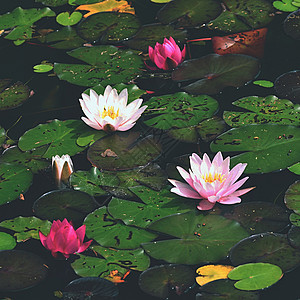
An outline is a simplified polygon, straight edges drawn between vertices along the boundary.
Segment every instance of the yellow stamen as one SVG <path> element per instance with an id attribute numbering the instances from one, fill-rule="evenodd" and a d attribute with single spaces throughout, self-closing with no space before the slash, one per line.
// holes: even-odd
<path id="1" fill-rule="evenodd" d="M 223 173 L 222 175 L 218 173 L 213 174 L 213 175 L 210 173 L 203 175 L 203 178 L 205 181 L 206 182 L 212 183 L 213 182 L 216 180 L 217 180 L 222 183 L 225 179 Z"/>
<path id="2" fill-rule="evenodd" d="M 117 118 L 119 115 L 119 108 L 116 113 L 113 106 L 109 106 L 108 108 L 105 108 L 105 106 L 101 116 L 103 119 L 107 116 L 108 116 L 113 119 Z"/>

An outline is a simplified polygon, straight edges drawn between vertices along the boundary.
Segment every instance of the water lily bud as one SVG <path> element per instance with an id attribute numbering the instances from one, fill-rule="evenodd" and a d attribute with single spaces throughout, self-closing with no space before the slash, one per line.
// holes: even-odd
<path id="1" fill-rule="evenodd" d="M 73 163 L 69 155 L 65 155 L 59 156 L 57 155 L 52 157 L 52 168 L 55 181 L 56 184 L 58 188 L 62 188 L 64 185 L 68 187 L 68 180 L 70 176 L 73 172 L 74 171 L 73 164 Z"/>

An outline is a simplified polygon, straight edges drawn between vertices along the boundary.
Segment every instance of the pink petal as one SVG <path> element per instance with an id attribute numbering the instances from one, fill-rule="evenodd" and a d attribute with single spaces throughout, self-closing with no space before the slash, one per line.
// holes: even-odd
<path id="1" fill-rule="evenodd" d="M 98 130 L 102 130 L 103 129 L 102 126 L 101 127 L 98 123 L 90 121 L 90 120 L 84 117 L 81 117 L 82 120 L 89 126 L 93 128 Z"/>
<path id="2" fill-rule="evenodd" d="M 150 46 L 149 45 L 148 50 L 150 60 L 152 60 L 153 62 L 154 58 L 154 49 Z"/>
<path id="3" fill-rule="evenodd" d="M 201 197 L 196 191 L 187 184 L 179 182 L 180 181 L 168 179 L 169 182 L 175 186 L 175 188 L 172 188 L 171 191 L 179 195 L 184 197 L 196 199 L 200 199 Z"/>
<path id="4" fill-rule="evenodd" d="M 83 243 L 84 237 L 85 235 L 86 225 L 83 225 L 76 230 L 76 234 L 80 242 L 80 244 Z"/>
<path id="5" fill-rule="evenodd" d="M 228 196 L 234 192 L 241 186 L 242 186 L 249 177 L 246 177 L 242 179 L 237 182 L 228 188 L 228 190 L 224 191 L 226 192 L 222 194 L 222 197 Z M 219 192 L 218 194 L 220 195 Z"/>
<path id="6" fill-rule="evenodd" d="M 180 174 L 185 181 L 191 186 L 193 186 L 193 181 L 189 173 L 186 171 L 181 167 L 177 166 L 177 169 Z"/>
<path id="7" fill-rule="evenodd" d="M 185 45 L 181 53 L 182 58 L 180 63 L 183 62 L 186 56 L 186 48 Z"/>
<path id="8" fill-rule="evenodd" d="M 86 250 L 90 245 L 92 241 L 91 239 L 90 241 L 83 243 L 76 252 L 79 253 L 80 253 Z"/>
<path id="9" fill-rule="evenodd" d="M 200 210 L 209 210 L 213 208 L 215 204 L 216 203 L 212 203 L 210 202 L 205 199 L 205 200 L 200 201 L 197 207 Z"/>
<path id="10" fill-rule="evenodd" d="M 239 197 L 235 196 L 230 196 L 223 198 L 223 197 L 218 201 L 219 203 L 224 204 L 233 204 L 240 203 L 241 201 L 241 199 Z"/>

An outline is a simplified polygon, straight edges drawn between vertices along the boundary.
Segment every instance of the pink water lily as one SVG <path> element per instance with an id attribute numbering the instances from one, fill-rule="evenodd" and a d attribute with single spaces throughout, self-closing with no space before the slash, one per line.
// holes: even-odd
<path id="1" fill-rule="evenodd" d="M 90 90 L 90 96 L 86 94 L 82 93 L 82 99 L 79 99 L 81 107 L 86 117 L 81 118 L 86 124 L 97 130 L 114 131 L 124 131 L 128 130 L 134 126 L 136 122 L 147 107 L 145 106 L 140 107 L 143 101 L 142 99 L 136 99 L 127 105 L 128 93 L 127 89 L 122 90 L 119 95 L 115 89 L 108 85 L 105 90 L 103 95 L 98 95 L 94 90 Z"/>
<path id="2" fill-rule="evenodd" d="M 172 37 L 170 37 L 170 39 L 165 38 L 163 44 L 156 43 L 154 50 L 150 45 L 148 49 L 149 55 L 150 60 L 160 69 L 167 70 L 173 69 L 179 65 L 185 58 L 186 53 L 186 49 L 184 45 L 182 52 Z"/>
<path id="3" fill-rule="evenodd" d="M 53 256 L 56 257 L 58 252 L 61 252 L 67 259 L 71 254 L 80 253 L 86 250 L 91 244 L 92 240 L 84 243 L 85 230 L 86 226 L 84 224 L 75 231 L 74 226 L 65 219 L 61 222 L 60 220 L 54 221 L 51 227 L 50 232 L 48 236 L 46 236 L 39 231 L 39 235 L 41 242 L 46 249 L 50 250 Z"/>
<path id="4" fill-rule="evenodd" d="M 241 202 L 240 196 L 252 190 L 255 187 L 238 190 L 237 189 L 242 186 L 249 177 L 246 177 L 238 181 L 236 180 L 241 176 L 247 165 L 246 163 L 240 163 L 230 170 L 229 171 L 230 157 L 227 157 L 224 161 L 221 152 L 218 152 L 211 162 L 207 154 L 205 153 L 202 160 L 195 152 L 190 157 L 190 162 L 191 168 L 188 172 L 178 166 L 177 168 L 180 174 L 187 183 L 183 183 L 179 181 L 168 179 L 175 186 L 170 190 L 180 196 L 197 199 L 202 199 L 197 207 L 200 210 L 208 210 L 214 207 L 215 203 L 218 202 L 222 204 L 233 204 Z"/>

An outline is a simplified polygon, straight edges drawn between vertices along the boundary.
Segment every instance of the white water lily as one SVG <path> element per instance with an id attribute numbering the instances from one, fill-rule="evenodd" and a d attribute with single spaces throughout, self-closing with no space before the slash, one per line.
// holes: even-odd
<path id="1" fill-rule="evenodd" d="M 81 107 L 86 117 L 81 118 L 86 124 L 95 129 L 109 131 L 126 131 L 133 127 L 138 119 L 147 107 L 147 106 L 140 107 L 142 103 L 143 99 L 137 99 L 127 105 L 128 95 L 127 89 L 123 89 L 118 96 L 117 90 L 108 85 L 105 90 L 103 95 L 98 95 L 94 90 L 90 90 L 90 97 L 86 94 L 82 93 L 82 99 L 79 99 Z"/>
<path id="2" fill-rule="evenodd" d="M 67 153 L 66 155 L 62 155 L 61 157 L 58 155 L 52 157 L 52 166 L 53 174 L 56 184 L 59 188 L 63 187 L 62 183 L 66 185 L 68 185 L 68 180 L 70 176 L 73 172 L 74 170 L 73 163 L 71 158 Z"/>

